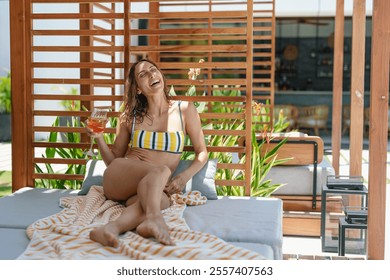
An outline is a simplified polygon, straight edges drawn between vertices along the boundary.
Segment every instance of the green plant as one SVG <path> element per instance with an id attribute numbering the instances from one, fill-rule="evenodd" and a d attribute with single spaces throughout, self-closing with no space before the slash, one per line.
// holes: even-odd
<path id="1" fill-rule="evenodd" d="M 0 171 L 0 198 L 4 196 L 10 195 L 12 192 L 12 172 L 10 171 Z"/>
<path id="2" fill-rule="evenodd" d="M 45 158 L 52 158 L 75 159 L 83 159 L 87 160 L 83 150 L 78 148 L 53 148 L 47 147 L 42 157 Z M 81 180 L 70 180 L 48 179 L 40 179 L 35 181 L 35 186 L 38 187 L 62 189 L 80 189 L 82 182 Z M 68 164 L 65 171 L 61 170 L 59 171 L 55 169 L 53 165 L 49 163 L 45 163 L 44 166 L 35 165 L 35 169 L 37 173 L 43 173 L 54 174 L 57 172 L 68 174 L 72 174 L 85 175 L 85 164 Z M 80 101 L 65 100 L 60 103 L 67 111 L 80 111 Z M 80 133 L 76 132 L 66 132 L 68 133 L 63 133 L 64 139 L 67 143 L 80 143 L 81 140 Z M 83 127 L 84 123 L 80 121 L 80 118 L 76 116 L 72 116 L 66 119 L 66 127 Z M 59 133 L 54 131 L 49 134 L 48 142 L 55 143 L 59 141 Z M 67 94 L 77 95 L 78 93 L 77 88 L 72 88 L 68 93 L 66 89 L 60 87 L 56 87 L 53 89 L 58 89 Z M 106 133 L 104 136 L 106 143 L 113 144 L 116 135 Z M 108 117 L 108 127 L 116 127 L 117 123 L 117 117 Z M 52 125 L 54 128 L 60 126 L 60 117 L 57 117 L 54 121 Z M 83 106 L 82 110 L 87 111 L 87 109 Z M 97 159 L 101 159 L 100 153 Z"/>
<path id="3" fill-rule="evenodd" d="M 54 158 L 56 157 L 68 159 L 84 159 L 85 156 L 82 150 L 77 148 L 51 148 L 49 147 L 45 149 L 45 154 L 41 156 L 44 158 Z M 52 188 L 59 189 L 78 189 L 81 185 L 81 181 L 77 180 L 44 179 L 40 179 L 35 181 L 36 187 Z M 85 165 L 79 164 L 68 164 L 64 174 L 85 174 Z M 57 173 L 53 167 L 50 163 L 45 163 L 45 171 L 37 164 L 35 164 L 35 168 L 37 173 L 47 173 L 52 174 Z M 69 132 L 65 134 L 68 143 L 80 143 L 80 133 Z M 58 132 L 50 132 L 48 142 L 53 143 L 58 142 Z M 71 123 L 68 122 L 67 126 L 80 126 L 81 124 L 80 120 L 75 117 L 71 117 Z M 52 126 L 59 126 L 59 117 L 57 117 L 54 122 Z"/>
<path id="4" fill-rule="evenodd" d="M 49 147 L 45 149 L 45 154 L 42 155 L 43 158 L 54 158 L 56 157 L 66 159 L 83 159 L 87 160 L 83 150 L 78 148 L 51 148 Z M 39 187 L 61 189 L 80 189 L 82 182 L 81 180 L 70 180 L 48 179 L 40 179 L 35 181 L 35 186 Z M 68 164 L 65 172 L 61 171 L 59 172 L 66 174 L 72 174 L 85 175 L 85 164 Z M 51 163 L 44 163 L 45 171 L 39 164 L 35 164 L 36 173 L 43 173 L 54 174 L 57 172 Z M 65 134 L 67 144 L 68 143 L 80 143 L 80 133 L 74 132 L 69 132 Z M 67 127 L 80 127 L 84 125 L 79 118 L 72 116 L 71 121 L 67 123 Z M 48 142 L 53 143 L 58 142 L 58 132 L 50 132 Z M 113 144 L 116 135 L 108 134 L 103 135 L 107 144 Z M 109 117 L 109 127 L 116 127 L 117 121 L 117 117 Z M 59 117 L 57 117 L 51 126 L 59 126 Z M 100 153 L 97 158 L 101 159 Z"/>
<path id="5" fill-rule="evenodd" d="M 277 159 L 277 153 L 280 148 L 287 140 L 287 138 L 280 142 L 272 149 L 268 151 L 266 143 L 272 139 L 266 138 L 257 142 L 255 131 L 269 132 L 267 127 L 263 125 L 257 125 L 252 127 L 252 132 L 251 175 L 251 195 L 266 197 L 272 194 L 274 191 L 283 186 L 282 184 L 273 184 L 271 179 L 265 179 L 271 168 L 287 161 L 289 159 Z M 206 137 L 206 142 L 211 146 L 233 146 L 237 145 L 241 136 L 225 135 L 215 135 Z M 212 102 L 210 107 L 214 113 L 238 113 L 244 110 L 243 104 L 238 104 L 234 102 Z M 220 122 L 209 123 L 203 126 L 204 129 L 241 130 L 245 128 L 245 123 L 237 121 L 227 122 L 224 120 Z M 245 175 L 241 170 L 218 169 L 216 175 L 216 180 L 243 180 Z M 225 196 L 244 196 L 244 188 L 237 186 L 217 186 L 217 194 Z M 215 87 L 212 94 L 215 96 L 238 96 L 242 93 L 234 87 L 226 87 L 221 88 Z M 253 106 L 255 113 L 252 120 L 259 122 L 267 120 L 261 118 L 269 113 L 267 107 L 254 102 Z M 233 153 L 209 152 L 209 158 L 217 158 L 219 163 L 233 163 Z M 282 114 L 274 125 L 273 132 L 283 132 L 288 125 Z M 184 152 L 181 159 L 193 159 L 195 155 L 191 152 Z M 186 94 L 193 95 L 196 90 L 194 86 L 191 86 Z M 239 159 L 239 163 L 244 164 L 246 160 L 246 156 L 244 155 Z M 197 106 L 199 112 L 203 112 L 205 104 Z M 173 86 L 170 91 L 174 93 Z M 188 138 L 186 144 L 190 144 Z"/>
<path id="6" fill-rule="evenodd" d="M 68 111 L 79 111 L 81 107 L 80 105 L 80 101 L 78 100 L 63 100 L 59 103 Z M 70 95 L 78 95 L 78 89 L 74 87 L 70 88 L 70 90 L 67 90 L 67 89 L 63 87 L 56 86 L 52 88 L 54 89 L 52 90 L 58 90 L 65 94 Z"/>
<path id="7" fill-rule="evenodd" d="M 11 80 L 10 73 L 9 71 L 6 77 L 0 77 L 0 113 L 11 113 Z"/>
<path id="8" fill-rule="evenodd" d="M 273 167 L 286 161 L 289 159 L 277 159 L 277 152 L 280 148 L 287 140 L 287 138 L 277 144 L 272 150 L 268 151 L 266 143 L 272 139 L 266 137 L 258 143 L 255 132 L 269 132 L 270 128 L 263 124 L 270 122 L 270 115 L 269 106 L 265 106 L 260 103 L 253 102 L 252 105 L 253 112 L 252 117 L 252 132 L 251 175 L 251 195 L 265 197 L 270 195 L 283 184 L 272 184 L 272 180 L 266 179 L 266 176 Z M 211 102 L 210 107 L 213 113 L 240 113 L 244 111 L 244 103 L 240 104 L 236 102 Z M 234 146 L 238 145 L 240 136 L 226 135 L 215 135 L 206 137 L 206 142 L 211 146 Z M 241 130 L 245 128 L 245 123 L 236 121 L 228 122 L 225 120 L 216 120 L 215 122 L 204 125 L 202 129 Z M 216 175 L 216 179 L 221 180 L 243 180 L 245 175 L 241 170 L 218 169 Z M 244 188 L 237 186 L 217 186 L 217 194 L 227 196 L 244 196 Z M 216 86 L 213 89 L 213 96 L 228 96 L 233 97 L 241 95 L 241 91 L 237 87 L 225 86 L 221 88 Z M 233 153 L 209 152 L 209 158 L 217 158 L 219 163 L 233 163 Z M 284 116 L 280 114 L 278 119 L 274 121 L 272 132 L 283 132 L 289 125 Z M 190 68 L 188 75 L 190 80 L 195 80 L 200 73 L 200 68 Z M 184 94 L 188 96 L 196 96 L 196 87 L 192 84 Z M 196 102 L 195 105 L 200 114 L 206 110 L 205 102 Z M 194 158 L 193 152 L 183 152 L 182 159 L 190 160 Z M 243 164 L 246 160 L 246 156 L 244 155 L 239 159 L 239 163 Z M 171 86 L 170 95 L 176 95 L 173 85 Z M 188 138 L 186 144 L 190 144 Z M 200 63 L 205 62 L 201 59 Z"/>

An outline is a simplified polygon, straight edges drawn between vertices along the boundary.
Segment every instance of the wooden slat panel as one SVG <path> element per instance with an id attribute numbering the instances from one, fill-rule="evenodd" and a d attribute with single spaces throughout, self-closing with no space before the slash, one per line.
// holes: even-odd
<path id="1" fill-rule="evenodd" d="M 67 100 L 84 101 L 99 100 L 97 101 L 106 100 L 117 101 L 121 101 L 123 100 L 123 96 L 101 95 L 67 95 L 41 94 L 34 94 L 33 97 L 34 100 Z"/>
<path id="2" fill-rule="evenodd" d="M 72 174 L 62 174 L 56 173 L 52 174 L 38 173 L 34 173 L 32 177 L 34 178 L 32 179 L 50 179 L 69 180 L 82 180 L 84 179 L 84 175 Z"/>
<path id="3" fill-rule="evenodd" d="M 148 13 L 130 13 L 130 17 L 134 19 L 156 19 L 163 20 L 165 19 L 181 17 L 189 19 L 205 19 L 209 18 L 210 14 L 209 12 L 188 12 L 170 12 Z M 215 11 L 211 13 L 213 18 L 226 18 L 230 19 L 235 18 L 243 18 L 245 19 L 247 15 L 247 11 L 236 11 L 238 12 L 230 11 Z"/>
<path id="4" fill-rule="evenodd" d="M 79 63 L 65 62 L 34 62 L 36 63 L 32 63 L 32 67 L 37 68 L 112 68 L 123 68 L 123 63 L 112 63 L 92 62 L 83 62 Z"/>
<path id="5" fill-rule="evenodd" d="M 33 30 L 32 33 L 33 36 L 99 36 L 97 35 L 104 36 L 123 36 L 124 34 L 124 30 L 119 29 L 115 30 L 105 30 L 101 29 L 97 30 L 46 30 L 41 29 L 37 30 Z"/>
<path id="6" fill-rule="evenodd" d="M 35 163 L 41 163 L 60 164 L 79 164 L 81 165 L 86 164 L 87 159 L 73 159 L 55 158 L 34 158 L 33 161 Z"/>
<path id="7" fill-rule="evenodd" d="M 86 149 L 90 143 L 83 128 L 43 126 L 33 122 L 41 117 L 77 116 L 84 120 L 89 112 L 56 110 L 50 108 L 42 109 L 37 105 L 46 101 L 78 101 L 89 110 L 98 102 L 108 102 L 113 108 L 123 100 L 122 91 L 124 73 L 128 72 L 132 60 L 142 57 L 152 57 L 166 73 L 169 85 L 174 85 L 175 90 L 184 90 L 193 84 L 200 89 L 197 96 L 175 96 L 173 100 L 185 100 L 193 102 L 206 102 L 207 111 L 200 116 L 206 122 L 227 123 L 237 120 L 246 122 L 246 130 L 206 130 L 205 134 L 212 137 L 224 135 L 241 136 L 250 134 L 252 91 L 259 91 L 262 95 L 267 94 L 264 100 L 272 100 L 269 95 L 273 89 L 272 80 L 273 62 L 272 54 L 274 31 L 274 1 L 145 1 L 100 1 L 72 0 L 68 1 L 58 0 L 34 0 L 30 2 L 47 7 L 57 7 L 52 12 L 45 13 L 28 11 L 28 21 L 34 25 L 26 24 L 26 36 L 31 36 L 28 40 L 28 69 L 34 68 L 34 76 L 30 75 L 25 81 L 29 88 L 34 89 L 24 103 L 32 109 L 27 119 L 31 121 L 26 129 L 29 140 L 37 131 L 82 133 L 81 143 L 67 143 L 29 142 L 28 154 L 33 158 L 33 149 L 46 147 Z M 52 44 L 31 44 L 35 39 L 44 36 L 59 36 L 66 40 L 80 39 L 80 44 Z M 80 55 L 80 61 L 69 61 L 59 56 L 58 62 L 54 62 L 35 59 L 41 55 L 52 55 L 56 52 Z M 240 108 L 240 113 L 211 113 L 211 102 L 228 102 L 234 108 Z M 81 94 L 56 94 L 42 89 L 52 85 L 80 88 Z M 229 87 L 247 93 L 242 96 L 215 96 L 214 85 Z M 236 146 L 232 147 L 207 147 L 210 152 L 233 153 L 250 153 L 248 147 Z M 188 81 L 187 76 L 188 68 L 197 68 L 200 57 L 206 60 L 202 67 L 202 77 L 195 81 Z M 35 75 L 42 70 L 50 72 L 61 73 L 61 69 L 79 72 L 80 77 L 65 77 Z M 63 2 L 80 4 L 80 12 L 59 12 L 58 8 Z M 141 13 L 131 11 L 130 2 L 149 2 L 149 11 Z M 249 175 L 250 163 L 242 164 L 219 163 L 218 168 L 246 170 Z M 65 162 L 80 164 L 80 160 L 42 159 L 34 159 L 27 162 L 58 164 Z M 55 30 L 45 29 L 35 29 L 35 23 L 61 22 L 62 26 Z M 218 184 L 245 186 L 248 195 L 250 178 L 245 181 L 219 181 Z M 191 12 L 187 11 L 181 12 L 175 8 L 185 5 L 201 7 L 201 11 Z M 130 18 L 133 22 L 139 19 L 148 22 L 147 28 L 130 25 Z M 80 30 L 70 30 L 66 22 L 79 21 Z M 219 7 L 235 4 L 237 9 L 222 11 Z M 28 169 L 29 177 L 40 178 L 38 174 L 34 174 L 32 164 Z M 146 45 L 133 44 L 133 38 L 146 40 Z M 125 13 L 118 13 L 114 3 L 121 3 Z M 116 22 L 123 20 L 123 25 L 115 26 Z M 103 94 L 94 94 L 98 90 L 105 90 Z M 114 133 L 115 129 L 110 127 L 108 133 Z M 185 151 L 191 151 L 192 147 L 187 145 Z M 41 175 L 46 178 L 50 178 L 50 174 Z M 115 116 L 119 112 L 114 112 L 109 115 Z M 117 44 L 117 40 L 126 42 Z M 164 13 L 159 8 L 164 6 Z"/>
<path id="8" fill-rule="evenodd" d="M 246 182 L 239 180 L 215 180 L 215 184 L 219 186 L 245 186 L 244 183 Z"/>
<path id="9" fill-rule="evenodd" d="M 108 84 L 124 84 L 124 80 L 114 79 L 68 79 L 48 78 L 34 78 L 36 79 L 32 79 L 32 82 L 36 84 L 82 84 L 87 85 L 96 84 L 94 85 L 103 84 L 101 85 Z"/>
<path id="10" fill-rule="evenodd" d="M 41 14 L 35 13 L 37 14 L 32 14 L 31 18 L 34 20 L 42 20 L 63 19 L 83 19 L 87 20 L 92 19 L 121 19 L 124 17 L 123 13 L 59 13 L 51 14 L 47 13 Z"/>

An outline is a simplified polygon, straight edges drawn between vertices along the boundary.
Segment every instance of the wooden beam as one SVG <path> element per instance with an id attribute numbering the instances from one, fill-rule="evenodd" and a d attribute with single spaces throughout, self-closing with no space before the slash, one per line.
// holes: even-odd
<path id="1" fill-rule="evenodd" d="M 10 51 L 11 57 L 11 75 L 12 101 L 12 192 L 28 185 L 28 178 L 27 171 L 29 163 L 25 158 L 28 152 L 27 118 L 26 89 L 26 43 L 24 35 L 25 33 L 25 0 L 17 1 L 10 6 L 10 42 L 12 47 Z"/>
<path id="2" fill-rule="evenodd" d="M 369 162 L 368 203 L 369 207 L 368 212 L 368 246 L 367 255 L 368 259 L 375 260 L 384 259 L 385 245 L 385 224 L 386 202 L 386 178 L 388 126 L 389 88 L 390 36 L 389 32 L 390 20 L 388 13 L 390 9 L 390 1 L 386 0 L 374 0 L 373 5 L 372 28 L 371 79 L 369 141 Z"/>
<path id="3" fill-rule="evenodd" d="M 85 84 L 80 84 L 80 95 L 86 95 L 90 96 L 93 95 L 93 86 L 91 83 Z M 93 62 L 93 53 L 90 51 L 86 51 L 84 52 L 80 52 L 80 63 L 89 63 Z M 80 79 L 93 79 L 93 67 L 89 68 L 80 68 Z M 91 19 L 87 20 L 79 20 L 80 30 L 89 31 L 93 29 L 93 23 Z M 92 41 L 93 39 L 89 36 L 80 36 L 80 47 L 89 47 L 93 45 Z M 91 3 L 80 3 L 79 5 L 80 13 L 91 13 L 92 10 Z M 85 107 L 86 108 L 91 111 L 93 107 L 93 100 L 87 101 L 82 100 L 80 103 L 81 108 Z M 81 134 L 81 142 L 89 142 L 90 138 L 85 134 Z M 81 120 L 85 122 L 86 118 L 83 118 Z"/>
<path id="4" fill-rule="evenodd" d="M 334 44 L 334 55 L 333 78 L 333 97 L 332 120 L 332 164 L 336 174 L 339 175 L 340 161 L 341 137 L 341 125 L 342 105 L 343 83 L 343 70 L 344 48 L 344 0 L 337 0 L 336 13 L 335 19 Z"/>
<path id="5" fill-rule="evenodd" d="M 351 108 L 350 143 L 350 175 L 355 176 L 362 176 L 362 161 L 363 139 L 364 111 L 364 82 L 365 60 L 365 43 L 366 37 L 365 33 L 366 15 L 366 0 L 354 0 L 353 10 L 352 49 L 351 76 Z"/>
<path id="6" fill-rule="evenodd" d="M 246 101 L 246 118 L 245 127 L 246 125 L 245 135 L 247 143 L 245 146 L 246 151 L 245 168 L 245 195 L 250 197 L 251 193 L 251 172 L 252 138 L 252 93 L 253 79 L 248 77 L 253 77 L 253 23 L 253 5 L 254 7 L 253 0 L 249 0 L 247 3 L 247 57 L 246 63 L 247 63 L 246 75 L 247 81 L 246 88 L 247 86 Z"/>
<path id="7" fill-rule="evenodd" d="M 153 3 L 149 3 L 150 11 L 149 9 L 149 14 L 159 14 L 160 10 L 160 4 L 157 2 L 151 2 Z M 160 19 L 159 15 L 156 19 L 149 19 L 148 22 L 148 28 L 155 29 L 160 29 L 159 25 Z M 159 37 L 154 36 L 150 36 L 152 37 L 149 37 L 149 46 L 154 46 L 158 47 L 160 46 Z M 148 52 L 148 54 L 149 58 L 156 62 L 160 62 L 160 57 L 159 52 Z"/>

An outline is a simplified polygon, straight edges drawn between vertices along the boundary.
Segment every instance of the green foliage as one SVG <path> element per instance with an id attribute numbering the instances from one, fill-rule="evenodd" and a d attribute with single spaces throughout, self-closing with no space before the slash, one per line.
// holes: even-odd
<path id="1" fill-rule="evenodd" d="M 63 100 L 59 103 L 68 111 L 80 111 L 81 106 L 80 105 L 80 101 L 78 100 Z M 78 95 L 78 90 L 77 88 L 73 87 L 69 90 L 68 90 L 63 87 L 54 86 L 53 89 L 58 90 L 65 94 L 70 95 Z"/>
<path id="2" fill-rule="evenodd" d="M 42 157 L 45 158 L 82 159 L 88 160 L 83 149 L 75 148 L 53 148 L 47 147 Z M 83 175 L 85 174 L 85 164 L 67 164 L 65 171 L 56 169 L 53 164 L 46 163 L 42 166 L 35 163 L 35 169 L 37 173 L 41 173 L 54 174 L 58 172 L 62 174 Z M 35 186 L 39 187 L 61 189 L 80 189 L 83 180 L 70 180 L 48 179 L 35 180 Z M 81 109 L 86 111 L 86 108 L 80 108 L 80 101 L 64 100 L 61 103 L 64 108 L 68 111 L 78 111 Z M 77 132 L 68 132 L 61 134 L 65 137 L 64 141 L 68 143 L 81 143 L 81 135 Z M 74 116 L 67 118 L 66 127 L 84 127 L 85 123 L 81 122 L 79 117 Z M 54 143 L 59 142 L 60 137 L 59 133 L 54 131 L 49 134 L 48 143 Z M 103 135 L 107 144 L 113 144 L 116 135 L 107 133 Z M 108 127 L 116 127 L 117 123 L 117 117 L 110 117 L 108 120 Z M 65 89 L 61 87 L 56 87 L 66 94 L 70 94 L 77 95 L 78 93 L 76 88 L 72 88 L 69 92 Z M 60 117 L 57 117 L 54 121 L 52 125 L 54 128 L 60 126 Z M 96 159 L 101 159 L 101 155 L 99 154 Z"/>
<path id="3" fill-rule="evenodd" d="M 7 77 L 0 77 L 0 113 L 7 113 L 7 114 L 11 113 L 11 79 L 9 71 Z"/>
<path id="4" fill-rule="evenodd" d="M 287 161 L 289 159 L 277 159 L 277 152 L 282 145 L 288 140 L 285 138 L 277 144 L 274 148 L 269 151 L 267 149 L 267 140 L 257 141 L 255 133 L 252 129 L 252 142 L 251 165 L 251 195 L 254 196 L 268 197 L 277 189 L 283 185 L 281 184 L 272 184 L 272 180 L 264 178 L 268 174 L 272 167 L 279 165 Z M 240 163 L 244 163 L 246 159 L 245 155 L 240 159 Z M 244 179 L 241 172 L 236 179 Z M 264 155 L 261 154 L 264 149 L 265 151 Z"/>
<path id="5" fill-rule="evenodd" d="M 277 152 L 280 148 L 287 140 L 287 138 L 280 142 L 271 150 L 267 150 L 267 139 L 257 141 L 255 131 L 268 131 L 262 124 L 257 124 L 252 127 L 252 142 L 251 165 L 251 195 L 265 197 L 269 196 L 283 184 L 273 184 L 271 179 L 265 179 L 271 168 L 289 160 L 287 159 L 277 159 Z M 236 102 L 211 102 L 211 110 L 215 113 L 241 113 L 244 109 L 244 104 L 239 104 Z M 237 146 L 240 136 L 226 135 L 215 135 L 206 137 L 206 143 L 211 146 Z M 202 129 L 240 130 L 246 129 L 243 121 L 240 122 L 236 120 L 228 123 L 224 119 L 223 121 L 205 125 Z M 245 174 L 240 170 L 217 169 L 215 180 L 244 180 Z M 240 186 L 217 186 L 217 194 L 225 196 L 244 196 L 244 188 Z M 213 90 L 213 96 L 241 96 L 241 91 L 233 87 L 226 87 L 221 88 L 215 87 Z M 209 158 L 217 158 L 219 163 L 233 163 L 233 154 L 224 152 L 209 152 Z M 269 109 L 265 106 L 260 106 L 260 111 L 253 115 L 253 122 L 269 122 Z M 279 119 L 274 121 L 273 132 L 282 132 L 288 127 L 288 123 L 283 115 L 279 115 Z M 183 152 L 182 159 L 192 160 L 195 155 L 191 152 Z M 194 86 L 191 86 L 185 95 L 195 95 L 196 90 Z M 205 108 L 204 101 L 202 105 L 196 105 L 199 112 L 203 112 Z M 246 156 L 244 155 L 239 159 L 239 163 L 244 164 L 246 160 Z M 170 93 L 175 94 L 173 86 Z M 188 138 L 186 144 L 190 144 Z"/>
<path id="6" fill-rule="evenodd" d="M 43 158 L 53 158 L 57 157 L 67 159 L 84 159 L 85 156 L 82 150 L 77 148 L 51 148 L 49 147 L 45 149 L 45 154 L 41 154 Z M 57 189 L 79 189 L 81 185 L 81 180 L 45 179 L 35 180 L 36 187 L 52 188 Z M 85 174 L 85 165 L 81 164 L 67 164 L 67 167 L 65 171 L 61 171 L 61 173 L 68 174 Z M 66 141 L 69 143 L 80 143 L 80 134 L 73 132 L 69 132 L 65 134 Z M 52 174 L 56 173 L 56 172 L 52 165 L 48 163 L 44 164 L 46 170 L 44 170 L 37 164 L 35 164 L 35 168 L 37 173 L 47 173 Z M 80 118 L 75 117 L 71 117 L 71 122 L 66 123 L 68 127 L 77 127 L 81 126 Z M 53 143 L 58 142 L 58 132 L 50 132 L 48 142 Z M 59 117 L 57 117 L 54 122 L 52 126 L 59 127 Z"/>
<path id="7" fill-rule="evenodd" d="M 52 158 L 75 159 L 88 159 L 81 148 L 51 148 L 49 147 L 45 149 L 45 154 L 42 155 L 43 158 Z M 48 179 L 35 180 L 36 187 L 52 188 L 59 189 L 80 189 L 82 182 L 81 180 L 70 180 Z M 62 174 L 85 174 L 85 164 L 67 164 L 67 167 L 65 171 L 56 171 Z M 35 164 L 36 173 L 42 173 L 55 174 L 56 172 L 52 164 L 46 163 L 45 162 L 43 170 L 38 164 Z M 74 132 L 69 132 L 65 134 L 66 143 L 80 143 L 80 133 Z M 71 121 L 67 123 L 67 127 L 80 127 L 85 126 L 78 117 L 71 117 Z M 59 142 L 58 132 L 50 132 L 48 142 L 53 143 Z M 104 137 L 107 144 L 113 144 L 116 135 L 105 133 Z M 116 127 L 117 123 L 117 117 L 109 117 L 109 127 Z M 59 117 L 57 117 L 52 125 L 54 127 L 59 126 Z M 99 154 L 96 159 L 101 159 L 101 155 Z"/>

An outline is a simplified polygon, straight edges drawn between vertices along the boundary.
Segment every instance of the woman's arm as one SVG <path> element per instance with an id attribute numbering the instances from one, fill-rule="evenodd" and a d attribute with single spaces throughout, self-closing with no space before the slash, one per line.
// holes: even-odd
<path id="1" fill-rule="evenodd" d="M 124 157 L 127 151 L 130 138 L 127 123 L 119 121 L 117 127 L 115 140 L 111 149 L 107 144 L 104 139 L 103 134 L 95 134 L 95 138 L 103 160 L 107 166 L 116 158 L 120 157 Z M 91 131 L 88 132 L 91 133 Z"/>
<path id="2" fill-rule="evenodd" d="M 195 153 L 195 157 L 191 165 L 185 170 L 179 174 L 169 182 L 165 190 L 170 194 L 174 193 L 181 192 L 187 182 L 204 166 L 208 159 L 208 154 L 206 146 L 203 132 L 199 115 L 193 103 L 182 102 L 181 107 L 183 115 L 183 122 L 187 133 L 192 143 Z"/>

